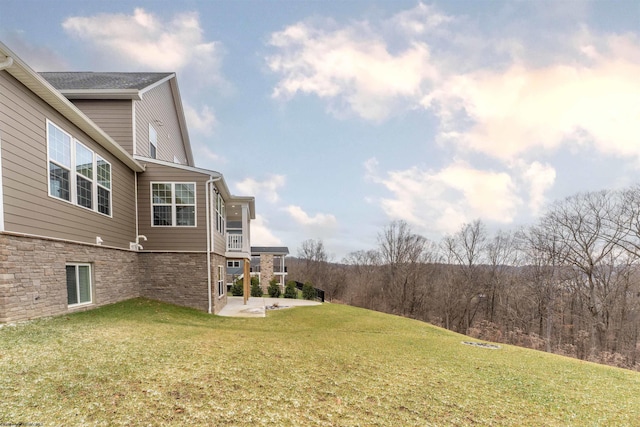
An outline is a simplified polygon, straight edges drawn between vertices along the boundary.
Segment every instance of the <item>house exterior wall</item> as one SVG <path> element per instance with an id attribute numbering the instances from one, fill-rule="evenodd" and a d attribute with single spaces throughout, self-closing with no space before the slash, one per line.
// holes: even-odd
<path id="1" fill-rule="evenodd" d="M 136 154 L 142 156 L 149 157 L 149 123 L 155 128 L 158 140 L 156 159 L 174 162 L 174 156 L 183 164 L 187 164 L 187 158 L 181 132 L 170 81 L 167 81 L 143 93 L 141 101 L 135 101 L 135 123 Z"/>
<path id="2" fill-rule="evenodd" d="M 129 248 L 129 242 L 135 239 L 135 209 L 134 172 L 100 146 L 6 72 L 0 71 L 0 131 L 2 135 L 2 178 L 4 201 L 4 226 L 6 231 L 90 243 L 96 243 L 96 236 L 100 236 L 106 246 Z M 112 204 L 112 218 L 49 196 L 48 165 L 46 131 L 48 119 L 102 157 L 111 164 L 112 186 L 111 192 Z"/>
<path id="3" fill-rule="evenodd" d="M 145 250 L 194 251 L 206 251 L 206 244 L 207 240 L 206 229 L 206 183 L 211 176 L 195 172 L 151 163 L 147 163 L 145 172 L 138 175 L 138 199 L 139 233 L 146 236 L 148 240 L 142 244 Z M 151 182 L 194 182 L 196 186 L 196 227 L 182 227 L 152 226 Z"/>
<path id="4" fill-rule="evenodd" d="M 208 277 L 210 272 L 213 312 L 217 313 L 226 303 L 226 291 L 218 295 L 218 280 L 224 281 L 226 272 L 226 242 L 224 232 L 216 231 L 215 220 L 211 223 L 214 247 L 210 262 L 211 272 L 207 271 L 206 185 L 211 173 L 183 167 L 148 163 L 145 172 L 136 174 L 140 165 L 115 148 L 109 153 L 111 141 L 106 139 L 51 90 L 29 76 L 36 73 L 21 64 L 20 68 L 9 68 L 17 78 L 0 69 L 0 183 L 1 187 L 0 232 L 0 322 L 17 321 L 90 309 L 124 300 L 141 296 L 204 310 L 208 309 Z M 175 156 L 182 164 L 187 162 L 188 140 L 180 127 L 182 110 L 173 98 L 175 85 L 170 80 L 144 93 L 142 101 L 92 100 L 74 100 L 75 105 L 130 153 L 148 156 L 148 124 L 155 124 L 158 137 L 158 159 L 173 163 Z M 111 164 L 111 215 L 104 215 L 49 195 L 49 162 L 47 150 L 47 124 L 48 120 Z M 196 184 L 196 227 L 152 227 L 151 182 L 192 182 Z M 91 302 L 69 307 L 67 291 L 67 264 L 87 264 L 91 266 Z M 144 252 L 129 249 L 137 234 L 145 234 Z M 32 93 L 21 81 L 34 88 Z M 101 237 L 102 245 L 96 244 L 97 237 Z M 75 124 L 62 115 L 67 114 Z"/>
<path id="5" fill-rule="evenodd" d="M 169 303 L 190 307 L 204 311 L 208 311 L 208 283 L 206 253 L 144 253 L 85 244 L 6 234 L 0 234 L 0 323 L 26 320 L 46 316 L 60 315 L 93 308 L 141 296 Z M 89 263 L 92 270 L 92 304 L 69 308 L 67 304 L 66 267 L 67 263 Z M 218 313 L 227 302 L 226 292 L 220 298 L 217 293 L 218 266 L 223 266 L 224 273 L 225 258 L 212 253 L 211 269 L 213 313 Z"/>
<path id="6" fill-rule="evenodd" d="M 109 135 L 128 152 L 133 156 L 133 121 L 132 100 L 96 100 L 74 99 L 71 102 L 77 107 Z"/>
<path id="7" fill-rule="evenodd" d="M 141 295 L 145 297 L 201 310 L 208 311 L 208 281 L 206 253 L 185 253 L 168 252 L 164 253 L 140 253 L 140 271 Z M 212 254 L 211 263 L 211 274 L 212 282 L 211 286 L 213 313 L 219 312 L 226 303 L 226 291 L 221 298 L 217 294 L 217 278 L 218 265 L 225 266 L 225 258 L 219 255 Z"/>
<path id="8" fill-rule="evenodd" d="M 0 322 L 17 321 L 46 316 L 59 315 L 76 311 L 89 309 L 140 296 L 137 253 L 129 251 L 102 247 L 94 245 L 77 244 L 61 241 L 4 234 L 0 234 Z M 67 305 L 66 263 L 89 263 L 92 267 L 92 304 L 70 309 Z"/>

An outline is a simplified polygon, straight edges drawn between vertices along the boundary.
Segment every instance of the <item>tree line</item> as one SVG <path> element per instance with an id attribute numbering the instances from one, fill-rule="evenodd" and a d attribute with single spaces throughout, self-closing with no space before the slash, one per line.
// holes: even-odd
<path id="1" fill-rule="evenodd" d="M 290 278 L 304 282 L 309 281 L 325 292 L 325 299 L 422 320 L 481 339 L 518 345 L 633 369 L 639 369 L 640 289 L 640 185 L 618 191 L 602 191 L 577 194 L 552 204 L 536 223 L 517 231 L 489 233 L 480 219 L 464 225 L 456 232 L 435 243 L 414 232 L 406 222 L 394 221 L 378 233 L 377 247 L 351 253 L 340 262 L 330 262 L 322 240 L 306 240 L 298 250 L 298 257 L 288 260 Z"/>

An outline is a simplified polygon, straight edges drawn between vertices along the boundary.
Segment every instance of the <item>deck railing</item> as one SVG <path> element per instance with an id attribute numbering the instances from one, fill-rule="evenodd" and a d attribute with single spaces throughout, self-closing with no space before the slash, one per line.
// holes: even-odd
<path id="1" fill-rule="evenodd" d="M 243 236 L 240 234 L 228 234 L 227 237 L 227 250 L 232 251 L 242 251 L 243 247 Z"/>

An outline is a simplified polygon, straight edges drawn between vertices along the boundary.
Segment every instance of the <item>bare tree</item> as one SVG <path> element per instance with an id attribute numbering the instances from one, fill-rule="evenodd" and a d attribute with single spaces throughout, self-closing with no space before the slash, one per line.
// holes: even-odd
<path id="1" fill-rule="evenodd" d="M 503 305 L 503 298 L 506 284 L 512 279 L 514 273 L 513 268 L 517 263 L 517 253 L 513 235 L 510 233 L 498 232 L 490 242 L 486 245 L 487 259 L 489 269 L 488 273 L 486 314 L 485 315 L 486 319 L 492 323 L 496 322 L 496 313 Z"/>
<path id="2" fill-rule="evenodd" d="M 418 284 L 421 275 L 420 268 L 424 260 L 424 254 L 427 243 L 426 238 L 413 233 L 409 225 L 403 221 L 394 221 L 385 228 L 378 236 L 379 250 L 383 267 L 382 271 L 384 279 L 382 287 L 391 312 L 410 316 L 414 315 L 416 308 L 419 304 L 422 296 L 418 289 Z"/>
<path id="3" fill-rule="evenodd" d="M 378 251 L 374 250 L 365 251 L 361 250 L 349 254 L 344 258 L 343 263 L 345 267 L 345 276 L 344 280 L 346 287 L 344 297 L 347 303 L 366 308 L 377 310 L 384 310 L 384 298 L 380 284 L 380 255 Z"/>
<path id="4" fill-rule="evenodd" d="M 332 270 L 324 244 L 322 240 L 309 239 L 303 241 L 297 253 L 303 264 L 300 272 L 298 272 L 300 281 L 312 283 L 316 288 L 323 289 L 328 295 L 329 300 L 335 293 L 339 284 L 331 280 Z"/>
<path id="5" fill-rule="evenodd" d="M 607 285 L 605 272 L 621 253 L 621 243 L 628 231 L 624 226 L 613 219 L 619 215 L 619 208 L 610 192 L 605 191 L 575 195 L 553 205 L 550 211 L 542 220 L 542 224 L 548 236 L 560 242 L 559 252 L 562 261 L 574 270 L 574 285 L 590 315 L 590 351 L 593 352 L 597 347 L 604 348 L 608 324 L 606 317 L 609 310 L 607 298 L 603 298 Z"/>
<path id="6" fill-rule="evenodd" d="M 485 271 L 481 265 L 486 259 L 487 238 L 484 226 L 480 219 L 468 224 L 464 224 L 456 234 L 443 238 L 443 248 L 448 263 L 457 266 L 450 278 L 450 283 L 458 300 L 458 309 L 462 312 L 457 316 L 458 324 L 454 329 L 467 334 L 481 303 L 486 302 L 487 290 L 483 275 Z"/>
<path id="7" fill-rule="evenodd" d="M 523 265 L 518 280 L 523 286 L 520 295 L 514 295 L 516 299 L 524 300 L 528 298 L 532 305 L 530 309 L 534 310 L 537 321 L 537 331 L 538 335 L 545 337 L 546 350 L 551 353 L 553 344 L 552 337 L 554 326 L 556 300 L 561 292 L 561 287 L 564 281 L 557 266 L 562 256 L 558 237 L 550 234 L 546 234 L 545 229 L 541 227 L 533 226 L 526 230 L 519 232 L 517 236 L 517 243 L 519 251 L 523 257 L 522 261 Z"/>

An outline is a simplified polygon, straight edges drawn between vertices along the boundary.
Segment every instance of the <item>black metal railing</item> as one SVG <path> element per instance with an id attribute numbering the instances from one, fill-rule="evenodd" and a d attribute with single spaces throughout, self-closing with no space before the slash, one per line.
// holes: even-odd
<path id="1" fill-rule="evenodd" d="M 315 289 L 316 297 L 313 299 L 322 302 L 326 301 L 325 300 L 325 294 L 324 290 L 317 288 L 313 287 L 314 291 Z M 296 288 L 301 291 L 303 290 L 304 283 L 296 281 Z"/>

